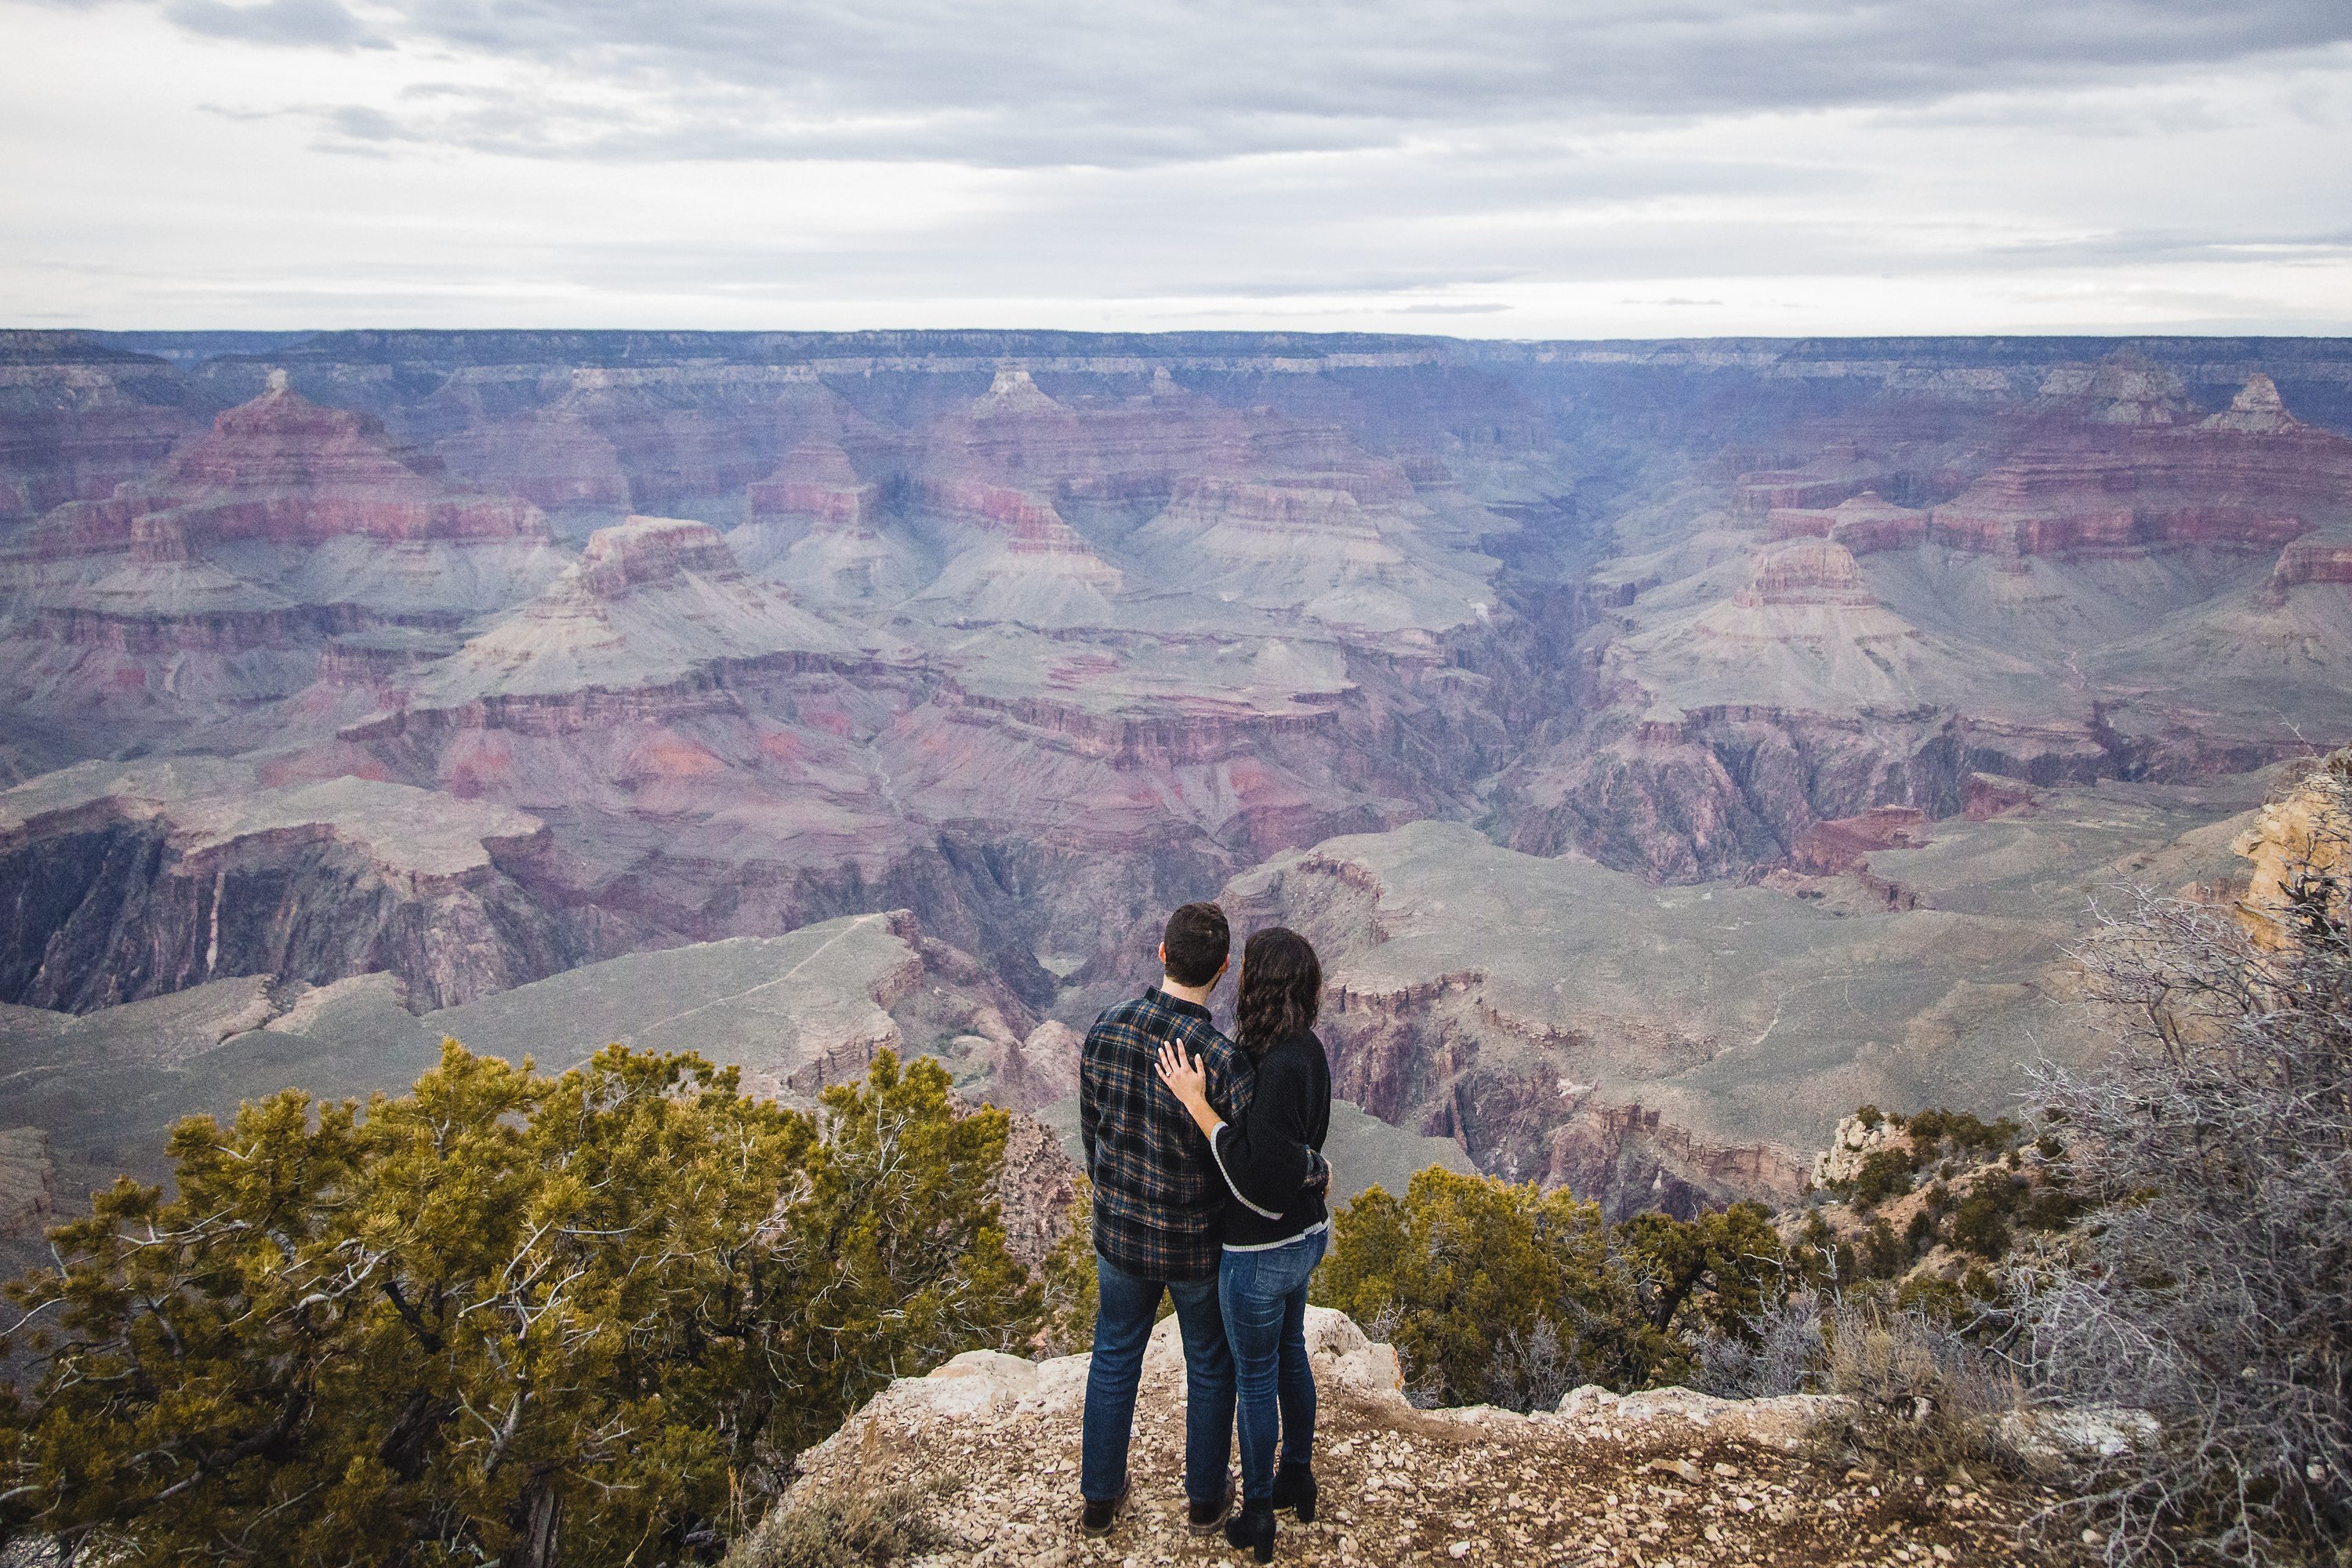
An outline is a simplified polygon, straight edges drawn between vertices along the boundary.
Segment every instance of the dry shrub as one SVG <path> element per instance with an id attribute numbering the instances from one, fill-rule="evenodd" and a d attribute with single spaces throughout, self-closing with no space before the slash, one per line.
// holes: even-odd
<path id="1" fill-rule="evenodd" d="M 2109 1515 L 2109 1557 L 2173 1556 L 2185 1538 L 2203 1552 L 2250 1564 L 2352 1558 L 2352 942 L 2347 942 L 2343 868 L 2352 862 L 2352 753 L 2339 753 L 2305 785 L 2309 841 L 2277 879 L 2281 904 L 2258 919 L 2143 892 L 2079 954 L 2096 996 L 2113 1010 L 2117 1045 L 2103 1073 L 2081 1077 L 2045 1066 L 2042 1088 L 2063 1125 L 2077 1188 L 2099 1205 L 2062 1247 L 2011 1277 L 2035 1381 L 2080 1403 L 2146 1409 L 2164 1426 L 2164 1441 L 2109 1464 L 2092 1501 Z"/>
<path id="2" fill-rule="evenodd" d="M 729 1553 L 723 1568 L 877 1568 L 941 1549 L 950 1541 L 931 1512 L 932 1495 L 921 1487 L 903 1483 L 823 1497 L 775 1511 Z"/>
<path id="3" fill-rule="evenodd" d="M 2015 1459 L 2000 1434 L 2000 1418 L 2022 1407 L 2024 1392 L 2007 1361 L 1963 1331 L 1915 1307 L 1900 1306 L 1877 1290 L 1834 1298 L 1822 1316 L 1824 1348 L 1819 1378 L 1822 1391 L 1853 1400 L 1856 1413 L 1834 1436 L 1860 1455 L 1877 1457 L 1902 1469 L 1940 1474 L 1965 1463 L 1999 1469 L 2011 1468 Z"/>
<path id="4" fill-rule="evenodd" d="M 1488 1403 L 1520 1412 L 1555 1409 L 1567 1393 L 1588 1380 L 1588 1370 L 1571 1344 L 1564 1343 L 1552 1320 L 1540 1318 L 1531 1330 L 1510 1329 L 1496 1344 L 1486 1373 Z"/>
<path id="5" fill-rule="evenodd" d="M 1801 1393 L 1833 1394 L 1853 1402 L 1852 1416 L 1822 1429 L 1822 1440 L 1847 1461 L 1873 1460 L 1912 1472 L 1945 1472 L 1965 1463 L 1999 1470 L 2015 1469 L 2018 1462 L 2002 1433 L 2002 1418 L 2023 1406 L 2024 1392 L 2007 1358 L 1971 1331 L 1979 1325 L 1958 1326 L 1897 1297 L 1886 1281 L 1871 1281 L 1852 1291 L 1796 1289 L 1780 1296 L 1749 1319 L 1746 1336 L 1710 1333 L 1698 1343 L 1692 1386 L 1724 1398 L 1765 1398 Z"/>
<path id="6" fill-rule="evenodd" d="M 1821 1296 L 1811 1289 L 1783 1293 L 1748 1319 L 1745 1337 L 1711 1329 L 1697 1341 L 1690 1385 L 1717 1397 L 1740 1399 L 1774 1397 L 1812 1391 L 1820 1383 L 1827 1349 Z"/>

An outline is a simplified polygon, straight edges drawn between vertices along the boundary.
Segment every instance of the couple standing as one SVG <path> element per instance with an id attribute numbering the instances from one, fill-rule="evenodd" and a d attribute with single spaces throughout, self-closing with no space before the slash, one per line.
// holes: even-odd
<path id="1" fill-rule="evenodd" d="M 1081 1125 L 1092 1188 L 1099 1301 L 1085 1405 L 1081 1480 L 1084 1531 L 1108 1534 L 1129 1498 L 1128 1450 L 1143 1355 L 1163 1290 L 1172 1298 L 1187 1359 L 1186 1479 L 1191 1530 L 1205 1535 L 1223 1523 L 1228 1542 L 1271 1562 L 1277 1509 L 1295 1509 L 1301 1522 L 1312 1522 L 1317 1490 L 1310 1466 L 1317 1397 L 1302 1336 L 1307 1284 L 1328 1241 L 1328 1168 L 1320 1153 L 1329 1124 L 1330 1082 L 1326 1053 L 1313 1031 L 1322 979 L 1316 953 L 1303 937 L 1279 926 L 1254 933 L 1244 950 L 1235 1006 L 1237 1045 L 1216 1028 L 1205 1004 L 1228 969 L 1232 935 L 1223 910 L 1212 903 L 1184 905 L 1168 920 L 1160 952 L 1164 980 L 1139 998 L 1105 1011 L 1087 1037 L 1082 1064 Z M 1226 1454 L 1238 1417 L 1242 1481 L 1238 1513 Z"/>

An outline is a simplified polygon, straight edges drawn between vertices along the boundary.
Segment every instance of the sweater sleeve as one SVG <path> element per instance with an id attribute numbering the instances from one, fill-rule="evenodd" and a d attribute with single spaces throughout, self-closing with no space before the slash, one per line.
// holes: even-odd
<path id="1" fill-rule="evenodd" d="M 1260 1065 L 1255 1093 L 1245 1110 L 1216 1131 L 1212 1151 L 1229 1188 L 1244 1205 L 1267 1218 L 1277 1218 L 1293 1205 L 1322 1162 L 1307 1141 L 1308 1081 L 1293 1060 L 1276 1058 Z"/>
<path id="2" fill-rule="evenodd" d="M 1249 1112 L 1256 1089 L 1256 1073 L 1252 1062 L 1238 1047 L 1221 1039 L 1215 1047 L 1202 1054 L 1209 1077 L 1205 1091 L 1212 1108 L 1228 1124 L 1242 1119 Z"/>

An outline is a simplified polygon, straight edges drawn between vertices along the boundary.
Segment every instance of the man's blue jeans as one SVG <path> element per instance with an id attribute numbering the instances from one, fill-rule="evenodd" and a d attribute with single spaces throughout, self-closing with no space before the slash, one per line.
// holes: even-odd
<path id="1" fill-rule="evenodd" d="M 1173 1298 L 1187 1361 L 1186 1453 L 1185 1483 L 1190 1500 L 1213 1504 L 1224 1497 L 1235 1399 L 1234 1372 L 1219 1306 L 1217 1279 L 1164 1281 L 1131 1276 L 1097 1254 L 1098 1308 L 1085 1403 L 1080 1486 L 1083 1499 L 1105 1502 L 1118 1498 L 1127 1485 L 1129 1447 L 1142 1362 L 1163 1289 Z"/>
<path id="2" fill-rule="evenodd" d="M 1224 1251 L 1218 1289 L 1236 1378 L 1244 1502 L 1265 1502 L 1272 1498 L 1277 1446 L 1284 1462 L 1304 1467 L 1311 1458 L 1318 1400 L 1302 1333 L 1308 1279 L 1324 1255 L 1328 1228 L 1265 1250 Z"/>

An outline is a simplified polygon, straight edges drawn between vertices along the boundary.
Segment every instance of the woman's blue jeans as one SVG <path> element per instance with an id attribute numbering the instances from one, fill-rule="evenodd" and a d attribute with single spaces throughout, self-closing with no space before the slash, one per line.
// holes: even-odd
<path id="1" fill-rule="evenodd" d="M 1223 1252 L 1219 1278 L 1219 1299 L 1234 1367 L 1244 1503 L 1264 1503 L 1271 1500 L 1277 1452 L 1284 1462 L 1303 1467 L 1311 1458 L 1318 1400 L 1304 1343 L 1303 1324 L 1308 1279 L 1326 1250 L 1328 1228 L 1266 1250 Z"/>

